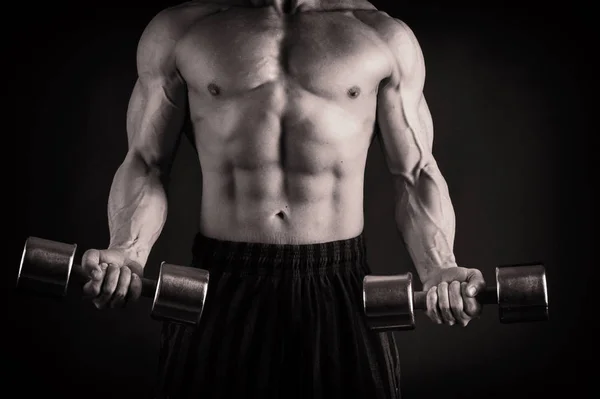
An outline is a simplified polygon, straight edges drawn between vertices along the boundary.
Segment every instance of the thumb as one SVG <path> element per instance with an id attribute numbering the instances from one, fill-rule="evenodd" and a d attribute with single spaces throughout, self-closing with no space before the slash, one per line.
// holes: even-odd
<path id="1" fill-rule="evenodd" d="M 100 265 L 100 252 L 95 249 L 91 249 L 86 251 L 82 257 L 82 267 L 88 277 L 94 279 L 98 279 L 104 273 Z"/>
<path id="2" fill-rule="evenodd" d="M 469 297 L 474 297 L 485 288 L 485 281 L 481 272 L 477 269 L 469 269 L 467 280 L 467 285 L 466 292 Z"/>
<path id="3" fill-rule="evenodd" d="M 144 268 L 141 263 L 138 262 L 133 260 L 129 260 L 126 264 L 126 265 L 133 273 L 139 275 L 137 276 L 141 277 L 144 275 Z"/>

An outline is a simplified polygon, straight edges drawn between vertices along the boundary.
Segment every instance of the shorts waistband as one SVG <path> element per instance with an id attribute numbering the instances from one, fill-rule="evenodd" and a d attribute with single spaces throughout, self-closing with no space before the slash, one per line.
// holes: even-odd
<path id="1" fill-rule="evenodd" d="M 248 275 L 252 274 L 265 275 L 271 275 L 292 274 L 296 276 L 315 274 L 323 274 L 349 268 L 355 269 L 366 264 L 366 248 L 365 239 L 362 233 L 354 238 L 313 244 L 272 244 L 230 241 L 211 238 L 198 233 L 194 240 L 193 249 L 194 265 L 215 272 L 230 272 Z"/>

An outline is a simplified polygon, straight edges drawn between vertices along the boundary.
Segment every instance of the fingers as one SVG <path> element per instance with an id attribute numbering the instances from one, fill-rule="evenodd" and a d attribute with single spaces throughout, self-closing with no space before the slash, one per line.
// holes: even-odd
<path id="1" fill-rule="evenodd" d="M 443 322 L 438 306 L 438 302 L 437 287 L 435 286 L 428 290 L 426 298 L 427 309 L 426 313 L 429 318 L 433 321 L 438 324 L 442 324 Z"/>
<path id="2" fill-rule="evenodd" d="M 131 273 L 131 280 L 129 288 L 129 291 L 126 299 L 129 301 L 133 301 L 137 300 L 140 296 L 142 291 L 142 284 L 141 279 L 139 275 L 135 273 Z"/>
<path id="3" fill-rule="evenodd" d="M 424 283 L 424 289 L 427 289 L 427 313 L 430 319 L 437 323 L 440 318 L 442 323 L 447 324 L 451 326 L 455 324 L 466 326 L 473 319 L 479 316 L 481 309 L 481 305 L 476 298 L 477 294 L 485 289 L 485 281 L 481 272 L 477 269 L 455 268 L 450 268 L 440 272 Z"/>
<path id="4" fill-rule="evenodd" d="M 93 249 L 85 252 L 82 259 L 82 267 L 84 271 L 89 277 L 89 281 L 84 285 L 83 290 L 84 297 L 91 298 L 95 306 L 100 309 L 107 307 L 115 308 L 123 306 L 130 301 L 136 300 L 140 297 L 142 289 L 142 285 L 140 276 L 143 272 L 143 265 L 126 258 L 122 251 L 114 250 L 97 250 Z"/>
<path id="5" fill-rule="evenodd" d="M 89 273 L 94 270 L 98 268 L 100 263 L 100 251 L 92 249 L 88 250 L 83 254 L 81 263 L 84 270 Z"/>
<path id="6" fill-rule="evenodd" d="M 93 301 L 94 305 L 99 309 L 105 308 L 110 301 L 117 287 L 119 279 L 120 273 L 120 268 L 114 264 L 110 264 L 106 269 L 103 281 L 98 295 Z"/>
<path id="7" fill-rule="evenodd" d="M 438 303 L 440 314 L 442 318 L 443 322 L 451 326 L 455 324 L 456 320 L 452 312 L 450 304 L 449 291 L 449 284 L 446 282 L 441 282 L 437 287 Z"/>
<path id="8" fill-rule="evenodd" d="M 128 302 L 137 300 L 141 294 L 142 286 L 140 277 L 132 272 L 130 268 L 125 266 L 119 267 L 113 264 L 101 264 L 100 267 L 103 271 L 101 279 L 93 279 L 84 285 L 84 291 L 87 297 L 93 298 L 92 302 L 99 309 L 103 309 L 107 307 L 114 308 L 124 307 Z"/>
<path id="9" fill-rule="evenodd" d="M 132 274 L 131 270 L 127 267 L 123 267 L 119 269 L 119 275 L 117 285 L 109 304 L 111 308 L 115 308 L 122 307 L 125 305 L 126 298 L 129 290 Z"/>
<path id="10" fill-rule="evenodd" d="M 464 313 L 472 319 L 478 317 L 481 312 L 481 306 L 477 300 L 477 299 L 468 295 L 467 292 L 468 283 L 464 282 L 461 285 L 461 290 L 463 302 Z"/>
<path id="11" fill-rule="evenodd" d="M 466 296 L 467 283 L 454 281 L 449 284 L 445 282 L 440 283 L 437 288 L 437 302 L 439 308 L 438 313 L 441 317 L 441 322 L 452 326 L 456 324 L 465 327 L 478 313 L 480 306 L 475 298 Z M 434 309 L 433 303 L 429 303 L 434 300 L 433 294 L 430 289 L 427 298 L 428 316 L 434 320 L 433 312 L 429 309 Z"/>
<path id="12" fill-rule="evenodd" d="M 109 267 L 106 263 L 102 263 L 98 265 L 94 265 L 93 263 L 87 263 L 87 266 L 86 266 L 90 279 L 83 287 L 83 293 L 84 297 L 89 298 L 96 298 L 100 294 L 105 274 L 105 270 Z"/>
<path id="13" fill-rule="evenodd" d="M 463 327 L 467 325 L 471 319 L 469 315 L 465 313 L 464 308 L 464 303 L 462 293 L 466 288 L 463 288 L 461 282 L 455 280 L 449 284 L 449 296 L 450 308 L 453 315 L 457 323 Z"/>
<path id="14" fill-rule="evenodd" d="M 470 321 L 478 315 L 480 311 L 480 306 L 476 299 L 467 295 L 468 283 L 456 281 L 452 281 L 450 284 L 446 283 L 441 283 L 438 287 L 438 301 L 441 315 L 443 316 L 443 322 L 451 326 L 455 324 L 466 327 Z"/>
<path id="15" fill-rule="evenodd" d="M 466 292 L 469 297 L 474 297 L 480 292 L 485 289 L 485 281 L 482 274 L 480 270 L 476 269 L 469 269 L 467 276 L 467 280 L 466 278 L 468 284 Z"/>
<path id="16" fill-rule="evenodd" d="M 83 271 L 89 276 L 90 280 L 83 286 L 83 293 L 84 297 L 94 297 L 98 295 L 100 286 L 103 278 L 103 272 L 101 268 L 99 260 L 100 256 L 100 251 L 91 249 L 87 251 L 83 254 L 81 263 Z"/>

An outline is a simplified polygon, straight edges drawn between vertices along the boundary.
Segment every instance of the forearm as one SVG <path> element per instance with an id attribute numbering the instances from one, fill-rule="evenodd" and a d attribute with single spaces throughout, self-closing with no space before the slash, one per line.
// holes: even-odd
<path id="1" fill-rule="evenodd" d="M 131 259 L 144 266 L 150 253 L 152 247 L 158 238 L 166 221 L 167 211 L 167 198 L 162 176 L 159 169 L 148 165 L 141 157 L 129 154 L 116 173 L 111 187 L 108 204 L 108 214 L 110 237 L 110 248 L 117 248 L 125 250 Z"/>
<path id="2" fill-rule="evenodd" d="M 396 222 L 421 281 L 425 281 L 431 273 L 441 268 L 457 267 L 453 250 L 455 230 L 455 213 L 450 199 L 447 185 L 438 168 L 434 163 L 421 169 L 413 180 L 399 176 L 395 177 L 396 193 Z"/>

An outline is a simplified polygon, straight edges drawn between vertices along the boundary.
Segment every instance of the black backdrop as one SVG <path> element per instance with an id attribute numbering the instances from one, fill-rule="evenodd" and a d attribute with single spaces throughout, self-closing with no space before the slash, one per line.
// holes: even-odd
<path id="1" fill-rule="evenodd" d="M 422 45 L 428 72 L 425 91 L 433 116 L 436 134 L 433 150 L 448 182 L 457 215 L 456 254 L 460 265 L 479 267 L 492 282 L 494 265 L 543 260 L 547 268 L 552 319 L 544 323 L 500 325 L 495 307 L 486 307 L 481 319 L 464 328 L 436 326 L 417 314 L 417 330 L 397 334 L 403 365 L 403 392 L 406 398 L 477 398 L 481 397 L 538 398 L 550 393 L 579 392 L 591 387 L 591 368 L 584 360 L 595 360 L 592 332 L 593 309 L 592 220 L 592 112 L 594 39 L 591 12 L 571 2 L 561 8 L 504 5 L 499 2 L 475 8 L 425 2 L 373 3 L 411 25 Z M 16 122 L 4 130 L 7 187 L 4 198 L 15 203 L 7 208 L 7 262 L 2 269 L 2 292 L 6 295 L 0 377 L 6 397 L 25 397 L 35 392 L 62 397 L 142 398 L 150 392 L 157 362 L 159 325 L 148 317 L 150 303 L 146 299 L 122 311 L 98 312 L 74 293 L 62 303 L 13 296 L 16 269 L 25 237 L 32 235 L 79 244 L 82 249 L 107 245 L 106 201 L 112 177 L 126 151 L 125 118 L 127 102 L 136 77 L 135 50 L 141 31 L 156 11 L 178 2 L 136 1 L 123 6 L 113 1 L 73 5 L 48 2 L 5 14 L 14 25 L 6 35 L 5 120 Z M 377 144 L 370 151 L 366 174 L 365 207 L 369 258 L 373 271 L 386 274 L 413 270 L 393 222 L 392 184 Z M 190 145 L 186 141 L 179 150 L 171 184 L 171 210 L 163 233 L 151 254 L 146 275 L 155 276 L 159 261 L 187 264 L 200 196 L 200 171 Z"/>

